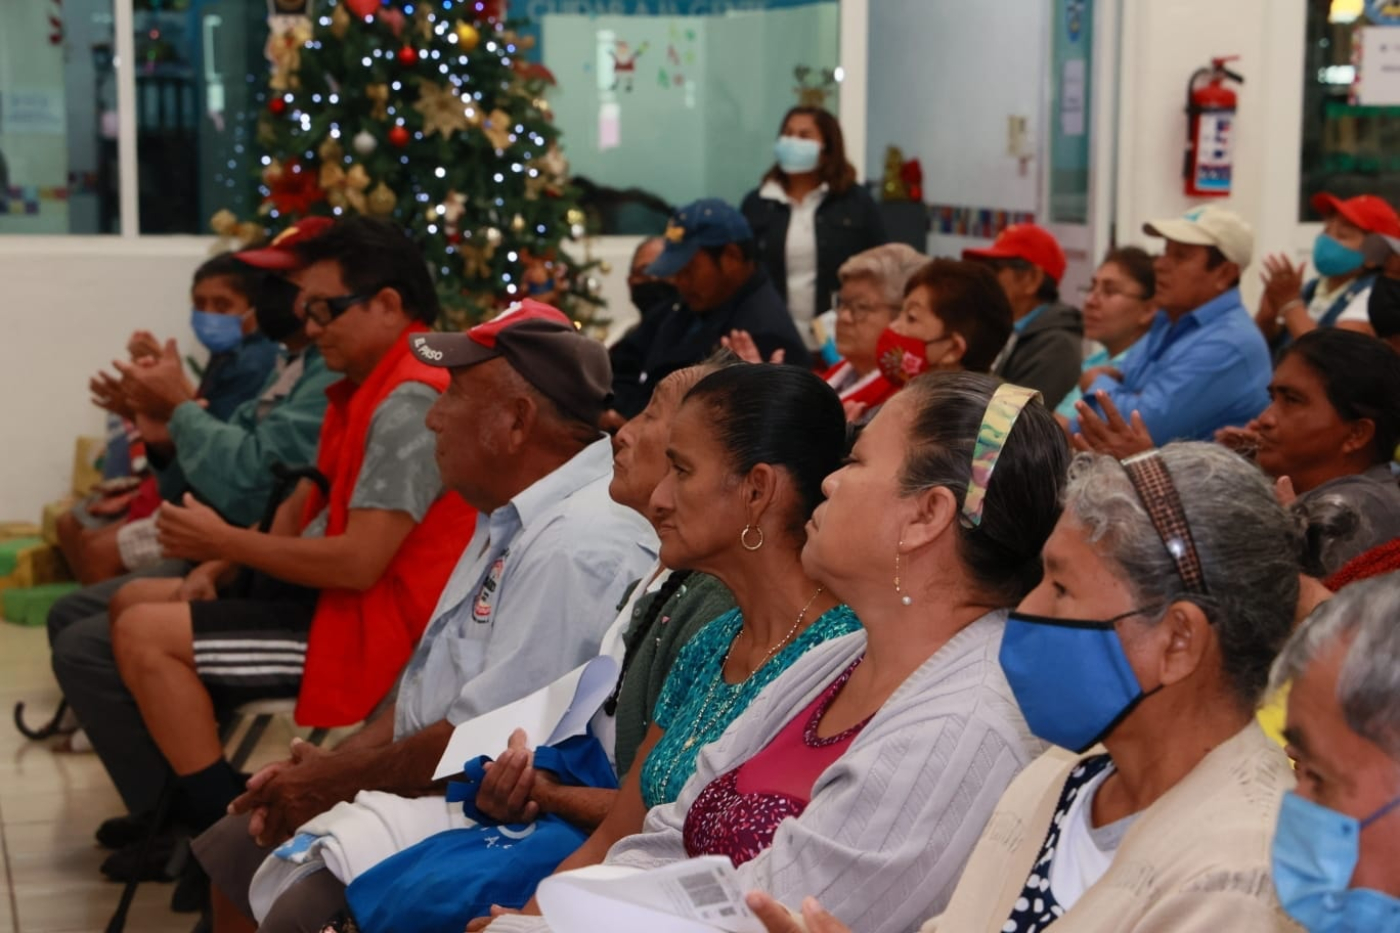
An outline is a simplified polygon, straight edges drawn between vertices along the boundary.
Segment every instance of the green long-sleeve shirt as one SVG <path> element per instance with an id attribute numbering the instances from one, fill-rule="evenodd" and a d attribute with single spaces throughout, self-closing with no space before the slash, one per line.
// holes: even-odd
<path id="1" fill-rule="evenodd" d="M 329 371 L 319 351 L 313 345 L 302 352 L 300 376 L 284 389 L 282 368 L 273 371 L 258 398 L 251 399 L 237 407 L 225 422 L 219 420 L 193 401 L 179 404 L 167 426 L 175 451 L 175 460 L 158 471 L 162 490 L 182 482 L 233 524 L 252 525 L 262 516 L 272 489 L 271 465 L 279 461 L 290 466 L 314 464 L 327 401 L 325 389 L 342 375 Z"/>

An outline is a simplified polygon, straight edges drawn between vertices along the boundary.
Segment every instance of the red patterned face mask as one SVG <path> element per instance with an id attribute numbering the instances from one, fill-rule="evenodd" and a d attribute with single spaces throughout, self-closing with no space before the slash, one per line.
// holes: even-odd
<path id="1" fill-rule="evenodd" d="M 931 341 L 924 341 L 919 338 L 898 333 L 887 327 L 881 334 L 877 342 L 876 353 L 878 366 L 882 374 L 890 383 L 901 387 L 930 368 L 927 353 L 927 345 L 940 341 L 941 337 Z"/>

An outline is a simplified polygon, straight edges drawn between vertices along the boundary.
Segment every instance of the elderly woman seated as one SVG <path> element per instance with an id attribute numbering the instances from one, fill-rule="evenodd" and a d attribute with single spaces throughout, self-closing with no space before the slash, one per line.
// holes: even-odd
<path id="1" fill-rule="evenodd" d="M 1294 497 L 1316 527 L 1304 571 L 1318 578 L 1331 574 L 1358 555 L 1400 535 L 1400 489 L 1389 465 L 1400 439 L 1400 357 L 1375 338 L 1342 329 L 1315 329 L 1288 346 L 1277 363 L 1269 387 L 1270 405 L 1246 426 L 1220 429 L 1214 439 L 1255 461 L 1264 472 L 1278 481 L 1285 500 Z M 1105 420 L 1080 405 L 1082 435 L 1076 435 L 1075 446 L 1123 457 L 1151 448 L 1153 443 L 1135 412 L 1130 425 L 1104 397 Z"/>
<path id="2" fill-rule="evenodd" d="M 622 840 L 609 851 L 605 864 L 653 870 L 701 854 L 729 857 L 742 883 L 788 898 L 813 891 L 869 933 L 904 933 L 946 903 L 999 795 L 1044 746 L 1030 734 L 997 658 L 1008 608 L 1021 600 L 1042 578 L 1040 551 L 1057 519 L 1068 451 L 1051 412 L 1030 392 L 981 374 L 947 373 L 919 379 L 892 398 L 859 436 L 847 465 L 825 479 L 826 497 L 804 529 L 803 568 L 855 611 L 864 629 L 806 653 L 696 758 L 695 772 L 673 803 L 650 810 L 641 832 Z M 539 919 L 502 916 L 489 927 L 495 933 L 547 929 Z M 608 929 L 606 915 L 591 929 Z"/>
<path id="3" fill-rule="evenodd" d="M 1002 797 L 944 913 L 925 924 L 923 933 L 1071 933 L 1075 931 L 1268 931 L 1297 929 L 1281 911 L 1270 879 L 1269 846 L 1283 793 L 1294 785 L 1287 756 L 1254 724 L 1253 711 L 1266 684 L 1269 665 L 1290 631 L 1297 594 L 1297 538 L 1289 517 L 1258 470 L 1219 446 L 1183 442 L 1120 463 L 1106 456 L 1082 454 L 1071 465 L 1065 512 L 1045 547 L 1045 579 L 1010 618 L 999 658 L 1032 731 L 1056 746 L 1025 770 Z M 755 894 L 754 901 L 772 932 L 798 929 L 784 907 Z M 811 933 L 844 929 L 811 902 L 804 906 Z M 854 930 L 866 930 L 863 917 L 853 917 Z"/>
<path id="4" fill-rule="evenodd" d="M 843 359 L 823 374 L 823 378 L 838 392 L 850 422 L 866 423 L 897 388 L 879 372 L 876 348 L 882 334 L 901 309 L 905 286 L 911 275 L 928 262 L 927 257 L 905 244 L 889 243 L 860 253 L 845 262 L 838 271 L 840 289 L 834 298 L 833 309 L 836 313 L 834 346 Z"/>
<path id="5" fill-rule="evenodd" d="M 1347 586 L 1319 608 L 1286 646 L 1272 670 L 1275 685 L 1291 683 L 1285 733 L 1298 775 L 1297 792 L 1285 795 L 1272 847 L 1273 881 L 1284 910 L 1312 933 L 1400 930 L 1400 678 L 1400 625 L 1400 572 Z"/>

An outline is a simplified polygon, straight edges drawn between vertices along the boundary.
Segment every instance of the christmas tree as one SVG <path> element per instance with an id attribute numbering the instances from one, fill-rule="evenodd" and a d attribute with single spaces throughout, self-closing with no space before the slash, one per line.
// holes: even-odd
<path id="1" fill-rule="evenodd" d="M 267 51 L 270 67 L 258 125 L 260 219 L 241 222 L 226 210 L 213 219 L 216 232 L 238 238 L 274 233 L 303 215 L 361 213 L 397 221 L 420 243 L 438 280 L 447 327 L 460 328 L 490 317 L 516 298 L 532 296 L 555 304 L 582 324 L 598 323 L 599 284 L 588 268 L 565 253 L 561 241 L 584 236 L 584 217 L 571 187 L 545 92 L 555 81 L 546 68 L 527 59 L 534 39 L 518 35 L 525 22 L 503 19 L 504 0 L 337 0 L 306 15 L 272 16 Z"/>

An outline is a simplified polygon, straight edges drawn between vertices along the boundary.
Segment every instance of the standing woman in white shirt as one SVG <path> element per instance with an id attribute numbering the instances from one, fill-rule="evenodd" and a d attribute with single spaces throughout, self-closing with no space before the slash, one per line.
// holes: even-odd
<path id="1" fill-rule="evenodd" d="M 836 117 L 821 107 L 795 107 L 785 115 L 775 147 L 776 162 L 766 173 L 759 188 L 747 195 L 740 208 L 754 231 L 759 258 L 783 297 L 808 347 L 816 350 L 820 344 L 811 326 L 812 320 L 831 308 L 833 295 L 839 288 L 838 269 L 849 257 L 888 241 L 875 201 L 857 182 L 855 169 L 846 158 L 843 135 Z"/>

